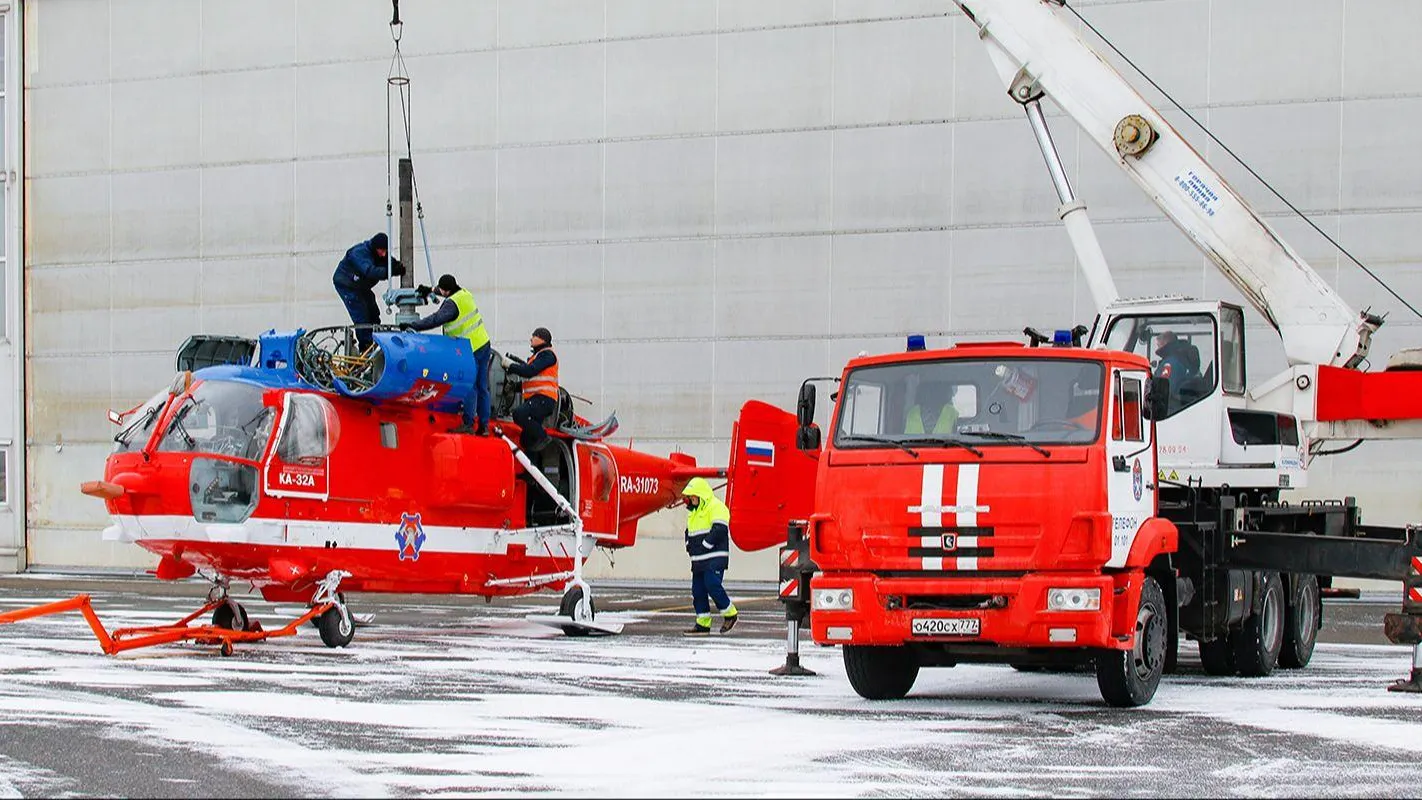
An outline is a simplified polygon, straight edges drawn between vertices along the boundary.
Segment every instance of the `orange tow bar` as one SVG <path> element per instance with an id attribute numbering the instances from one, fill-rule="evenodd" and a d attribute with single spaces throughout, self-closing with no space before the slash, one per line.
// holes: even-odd
<path id="1" fill-rule="evenodd" d="M 194 620 L 224 604 L 226 600 L 212 601 L 173 625 L 119 629 L 110 634 L 94 612 L 89 594 L 81 594 L 69 599 L 0 614 L 0 625 L 77 610 L 84 616 L 105 654 L 112 655 L 128 650 L 186 640 L 207 645 L 218 644 L 224 656 L 232 654 L 234 642 L 256 642 L 271 638 L 294 635 L 301 626 L 333 607 L 332 603 L 316 604 L 302 616 L 278 630 L 265 631 L 258 622 L 253 622 L 250 629 L 240 631 L 211 625 L 191 625 Z"/>

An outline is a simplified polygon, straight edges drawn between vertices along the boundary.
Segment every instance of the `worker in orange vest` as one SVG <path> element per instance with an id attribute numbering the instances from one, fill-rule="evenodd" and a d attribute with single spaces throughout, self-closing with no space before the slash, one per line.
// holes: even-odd
<path id="1" fill-rule="evenodd" d="M 531 333 L 530 342 L 532 355 L 526 363 L 511 362 L 506 365 L 506 370 L 522 378 L 521 401 L 511 414 L 521 430 L 520 447 L 527 452 L 538 452 L 547 447 L 551 439 L 544 429 L 544 421 L 557 410 L 559 391 L 557 357 L 551 346 L 551 334 L 546 327 L 538 327 Z"/>

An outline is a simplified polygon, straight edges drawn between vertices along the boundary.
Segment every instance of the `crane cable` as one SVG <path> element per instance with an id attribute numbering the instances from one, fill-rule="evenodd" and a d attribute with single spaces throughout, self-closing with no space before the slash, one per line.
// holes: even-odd
<path id="1" fill-rule="evenodd" d="M 1286 198 L 1248 164 L 1236 154 L 1170 94 L 1161 87 L 1154 79 L 1138 66 L 1075 9 L 1063 2 L 1062 6 L 1066 8 L 1084 25 L 1168 100 L 1173 106 L 1187 117 L 1221 148 L 1299 217 L 1415 315 L 1422 320 L 1422 313 L 1393 289 L 1389 285 Z"/>
<path id="2" fill-rule="evenodd" d="M 420 230 L 420 238 L 431 287 L 435 283 L 422 205 L 419 198 L 418 183 L 414 173 L 412 150 L 412 100 L 410 81 L 400 45 L 403 33 L 403 23 L 399 15 L 399 0 L 392 0 L 393 13 L 390 28 L 394 49 L 392 60 L 387 76 L 387 146 L 386 150 L 387 172 L 387 199 L 386 206 L 387 228 L 387 239 L 393 239 L 394 176 L 392 170 L 394 147 L 391 138 L 393 108 L 392 103 L 392 91 L 398 94 L 404 131 L 406 157 L 411 163 L 411 175 L 413 199 Z M 391 261 L 393 257 L 392 249 L 387 247 L 387 281 L 390 277 Z"/>

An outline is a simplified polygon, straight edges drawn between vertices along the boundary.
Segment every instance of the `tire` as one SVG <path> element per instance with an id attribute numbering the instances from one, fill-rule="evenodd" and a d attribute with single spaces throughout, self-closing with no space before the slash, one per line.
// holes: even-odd
<path id="1" fill-rule="evenodd" d="M 1235 665 L 1233 635 L 1207 642 L 1203 641 L 1199 642 L 1199 653 L 1203 669 L 1208 674 L 1214 676 L 1234 676 L 1237 670 Z"/>
<path id="2" fill-rule="evenodd" d="M 917 678 L 920 668 L 915 654 L 906 646 L 878 646 L 844 645 L 842 649 L 844 665 L 851 685 L 861 697 L 871 700 L 890 700 L 901 699 L 908 694 Z"/>
<path id="3" fill-rule="evenodd" d="M 1156 691 L 1163 675 L 1170 634 L 1169 615 L 1162 589 L 1154 578 L 1145 577 L 1142 585 L 1134 634 L 1134 645 L 1130 651 L 1111 650 L 1101 653 L 1096 660 L 1097 681 L 1102 697 L 1109 705 L 1117 707 L 1137 707 L 1149 703 Z"/>
<path id="4" fill-rule="evenodd" d="M 1278 665 L 1284 637 L 1285 617 L 1285 593 L 1278 573 L 1269 572 L 1259 575 L 1259 590 L 1255 595 L 1249 616 L 1238 633 L 1233 637 L 1235 662 L 1240 674 L 1247 677 L 1263 677 L 1269 675 Z"/>
<path id="5" fill-rule="evenodd" d="M 1043 671 L 1043 667 L 1041 665 L 1031 664 L 1024 664 L 1014 663 L 1010 665 L 1014 670 L 1025 673 L 1034 673 Z"/>
<path id="6" fill-rule="evenodd" d="M 320 625 L 320 616 L 312 617 L 309 623 L 312 627 L 319 629 Z M 337 591 L 336 596 L 337 602 L 343 605 L 346 603 L 346 599 L 343 593 Z M 313 606 L 317 604 L 313 601 L 309 606 Z"/>
<path id="7" fill-rule="evenodd" d="M 1317 576 L 1313 575 L 1298 576 L 1292 601 L 1285 610 L 1283 643 L 1279 658 L 1279 667 L 1295 669 L 1304 667 L 1310 662 L 1321 626 L 1322 613 L 1321 596 Z"/>
<path id="8" fill-rule="evenodd" d="M 353 620 L 347 607 L 343 605 L 337 605 L 329 609 L 317 618 L 320 635 L 323 642 L 328 648 L 347 647 L 354 637 L 354 625 Z"/>
<path id="9" fill-rule="evenodd" d="M 246 631 L 250 622 L 244 607 L 240 604 L 230 600 L 226 603 L 216 608 L 213 613 L 211 624 L 215 627 L 238 631 Z"/>
<path id="10" fill-rule="evenodd" d="M 579 586 L 574 586 L 565 592 L 560 602 L 559 615 L 573 618 L 576 606 L 583 596 L 583 589 Z M 584 637 L 589 635 L 590 631 L 586 628 L 573 625 L 560 626 L 567 637 Z M 595 619 L 596 611 L 595 599 L 589 598 L 589 611 Z"/>

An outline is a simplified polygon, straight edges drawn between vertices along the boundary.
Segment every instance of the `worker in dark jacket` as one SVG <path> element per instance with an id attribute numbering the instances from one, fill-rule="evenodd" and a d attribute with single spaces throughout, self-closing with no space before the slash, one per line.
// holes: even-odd
<path id="1" fill-rule="evenodd" d="M 420 286 L 417 291 L 423 298 L 432 292 L 445 299 L 439 309 L 413 323 L 402 325 L 402 329 L 421 331 L 441 326 L 443 334 L 453 338 L 467 340 L 474 362 L 474 383 L 470 395 L 463 401 L 461 425 L 448 432 L 453 433 L 474 433 L 481 436 L 487 435 L 491 411 L 489 369 L 492 350 L 489 337 L 479 309 L 471 293 L 460 287 L 453 275 L 446 274 L 441 276 L 435 288 Z"/>
<path id="2" fill-rule="evenodd" d="M 365 353 L 374 339 L 370 326 L 380 323 L 380 314 L 373 288 L 381 281 L 404 273 L 405 267 L 396 259 L 390 259 L 387 271 L 388 238 L 384 232 L 351 247 L 339 263 L 333 276 L 334 287 L 345 305 L 356 331 L 360 351 Z"/>
<path id="3" fill-rule="evenodd" d="M 1198 376 L 1200 363 L 1198 350 L 1186 341 L 1181 339 L 1172 331 L 1162 331 L 1155 339 L 1155 355 L 1159 358 L 1154 372 L 1155 376 L 1170 379 L 1176 384 L 1185 379 Z"/>
<path id="4" fill-rule="evenodd" d="M 551 346 L 551 334 L 547 328 L 539 327 L 532 332 L 530 339 L 532 355 L 526 363 L 510 362 L 505 364 L 506 370 L 523 378 L 521 389 L 521 403 L 512 411 L 512 417 L 521 428 L 520 447 L 527 452 L 539 452 L 552 441 L 544 429 L 544 421 L 557 410 L 559 391 L 559 367 L 557 358 Z"/>
<path id="5" fill-rule="evenodd" d="M 1185 404 L 1182 398 L 1182 390 L 1187 382 L 1199 377 L 1200 358 L 1198 349 L 1187 341 L 1179 338 L 1173 331 L 1162 331 L 1155 339 L 1157 361 L 1153 372 L 1154 376 L 1168 380 L 1167 414 L 1173 414 Z"/>
<path id="6" fill-rule="evenodd" d="M 723 587 L 722 579 L 729 562 L 729 531 L 730 513 L 726 505 L 714 496 L 710 486 L 704 478 L 697 477 L 690 480 L 682 493 L 686 504 L 690 510 L 685 531 L 686 549 L 691 560 L 693 605 L 697 616 L 693 627 L 685 633 L 689 636 L 710 634 L 711 617 L 709 601 L 713 599 L 723 618 L 720 633 L 728 633 L 736 623 L 738 612 Z"/>

